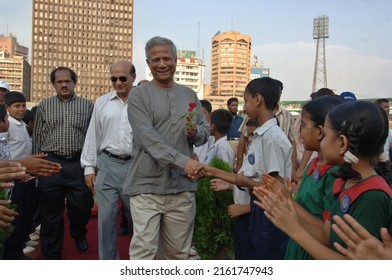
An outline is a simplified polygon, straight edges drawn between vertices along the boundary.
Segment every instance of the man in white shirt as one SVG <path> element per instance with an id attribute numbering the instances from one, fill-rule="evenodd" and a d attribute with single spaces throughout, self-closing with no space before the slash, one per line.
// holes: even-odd
<path id="1" fill-rule="evenodd" d="M 120 198 L 126 214 L 131 228 L 131 218 L 129 204 L 129 200 L 123 196 L 123 183 L 127 172 L 131 163 L 131 155 L 133 136 L 133 132 L 128 120 L 127 108 L 128 96 L 136 77 L 135 68 L 129 61 L 121 60 L 113 64 L 110 77 L 114 90 L 98 98 L 95 104 L 93 113 L 86 137 L 81 157 L 81 164 L 85 171 L 85 180 L 88 187 L 93 191 L 95 191 L 98 204 L 98 229 L 99 259 L 119 259 L 119 255 L 117 245 L 116 217 L 118 208 L 118 199 Z"/>

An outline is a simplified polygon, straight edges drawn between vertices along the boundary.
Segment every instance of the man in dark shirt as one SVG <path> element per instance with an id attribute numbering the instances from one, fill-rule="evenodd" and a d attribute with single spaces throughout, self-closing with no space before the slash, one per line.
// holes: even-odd
<path id="1" fill-rule="evenodd" d="M 234 155 L 236 155 L 240 137 L 241 137 L 241 133 L 239 129 L 244 119 L 239 115 L 237 114 L 238 110 L 238 98 L 234 97 L 228 99 L 227 103 L 227 107 L 230 112 L 231 112 L 233 116 L 233 120 L 227 134 L 227 138 L 229 143 L 233 150 Z M 231 164 L 234 167 L 236 164 L 236 156 Z"/>
<path id="2" fill-rule="evenodd" d="M 86 236 L 87 230 L 85 226 L 89 220 L 93 203 L 93 195 L 85 183 L 83 170 L 80 164 L 80 157 L 93 108 L 92 102 L 75 95 L 74 89 L 77 82 L 77 74 L 72 70 L 65 67 L 58 67 L 51 72 L 50 78 L 57 95 L 43 100 L 38 104 L 33 135 L 33 153 L 48 153 L 47 159 L 61 164 L 62 168 L 60 172 L 50 177 L 40 177 L 38 181 L 39 207 L 41 214 L 41 226 L 40 237 L 42 253 L 49 259 L 61 259 L 61 254 L 64 238 L 64 209 L 66 203 L 70 226 L 70 233 L 80 251 L 86 251 L 88 247 Z"/>
<path id="3" fill-rule="evenodd" d="M 237 114 L 238 110 L 238 99 L 235 97 L 233 97 L 227 100 L 227 107 L 230 112 L 231 112 L 233 116 L 233 120 L 227 135 L 228 140 L 239 140 L 239 138 L 241 134 L 242 133 L 238 131 L 243 121 L 243 118 L 239 115 Z"/>

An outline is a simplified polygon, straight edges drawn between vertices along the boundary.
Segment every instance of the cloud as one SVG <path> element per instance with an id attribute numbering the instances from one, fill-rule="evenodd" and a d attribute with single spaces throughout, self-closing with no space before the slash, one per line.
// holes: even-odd
<path id="1" fill-rule="evenodd" d="M 329 55 L 327 65 L 329 76 L 329 84 L 332 88 L 336 88 L 338 93 L 345 91 L 350 91 L 356 94 L 357 98 L 381 98 L 391 96 L 392 81 L 390 78 L 390 70 L 392 66 L 392 59 L 387 59 L 371 55 L 365 55 L 348 48 L 340 46 L 332 46 L 328 51 Z"/>
<path id="2" fill-rule="evenodd" d="M 345 91 L 353 91 L 359 99 L 364 98 L 374 98 L 387 97 L 391 95 L 392 81 L 388 70 L 392 68 L 392 60 L 370 55 L 363 54 L 353 49 L 337 45 L 326 45 L 326 52 L 327 80 L 327 87 L 334 89 L 338 93 Z M 282 96 L 282 100 L 307 100 L 312 90 L 314 68 L 316 47 L 315 43 L 310 43 L 296 42 L 294 43 L 276 43 L 257 46 L 253 46 L 252 53 L 258 56 L 263 63 L 263 67 L 270 68 L 271 76 L 280 80 L 284 83 L 284 91 Z"/>

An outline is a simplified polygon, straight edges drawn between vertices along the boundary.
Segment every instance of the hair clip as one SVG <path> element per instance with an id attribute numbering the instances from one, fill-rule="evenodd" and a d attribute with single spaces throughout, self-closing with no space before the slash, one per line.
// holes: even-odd
<path id="1" fill-rule="evenodd" d="M 341 130 L 344 131 L 345 130 L 346 120 L 344 120 L 341 124 Z"/>
<path id="2" fill-rule="evenodd" d="M 348 121 L 344 120 L 341 125 L 341 131 L 342 131 L 348 134 L 349 136 L 354 130 L 354 125 L 352 124 L 349 125 L 347 129 L 346 125 L 347 127 L 347 122 Z"/>
<path id="3" fill-rule="evenodd" d="M 348 150 L 347 150 L 344 155 L 344 161 L 348 163 L 353 164 L 353 163 L 356 164 L 359 162 L 359 159 L 353 154 Z"/>

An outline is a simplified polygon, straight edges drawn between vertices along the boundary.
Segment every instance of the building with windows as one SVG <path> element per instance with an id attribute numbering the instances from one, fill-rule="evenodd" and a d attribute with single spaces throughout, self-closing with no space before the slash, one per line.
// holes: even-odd
<path id="1" fill-rule="evenodd" d="M 262 67 L 258 64 L 255 65 L 251 67 L 250 80 L 253 80 L 259 78 L 265 77 L 269 77 L 270 75 L 270 70 L 271 69 Z"/>
<path id="2" fill-rule="evenodd" d="M 29 50 L 28 48 L 19 44 L 15 35 L 11 33 L 7 36 L 2 34 L 0 34 L 0 52 L 4 52 L 11 56 L 21 56 L 27 59 Z"/>
<path id="3" fill-rule="evenodd" d="M 178 83 L 193 89 L 196 92 L 199 99 L 203 99 L 204 86 L 203 88 L 204 81 L 205 65 L 202 60 L 196 57 L 196 52 L 194 51 L 179 50 L 178 52 L 176 72 L 175 75 L 175 81 Z"/>
<path id="4" fill-rule="evenodd" d="M 8 36 L 0 35 L 0 79 L 8 83 L 11 91 L 17 91 L 22 92 L 28 102 L 30 99 L 30 83 L 31 67 L 27 60 L 28 54 L 29 49 L 19 44 L 15 35 L 11 34 Z"/>
<path id="5" fill-rule="evenodd" d="M 133 0 L 104 0 L 96 1 L 74 0 L 33 0 L 33 25 L 32 56 L 32 101 L 38 102 L 42 99 L 54 95 L 54 91 L 49 79 L 50 72 L 55 68 L 61 66 L 70 67 L 78 74 L 79 80 L 75 90 L 79 95 L 93 101 L 102 94 L 112 90 L 109 78 L 110 67 L 116 60 L 125 59 L 132 61 L 133 45 Z"/>
<path id="6" fill-rule="evenodd" d="M 247 36 L 235 31 L 230 31 L 222 33 L 218 32 L 211 40 L 211 94 L 203 96 L 212 103 L 214 109 L 217 108 L 226 108 L 226 101 L 231 97 L 237 97 L 242 101 L 245 88 L 248 83 L 250 78 L 251 58 L 251 37 Z"/>

